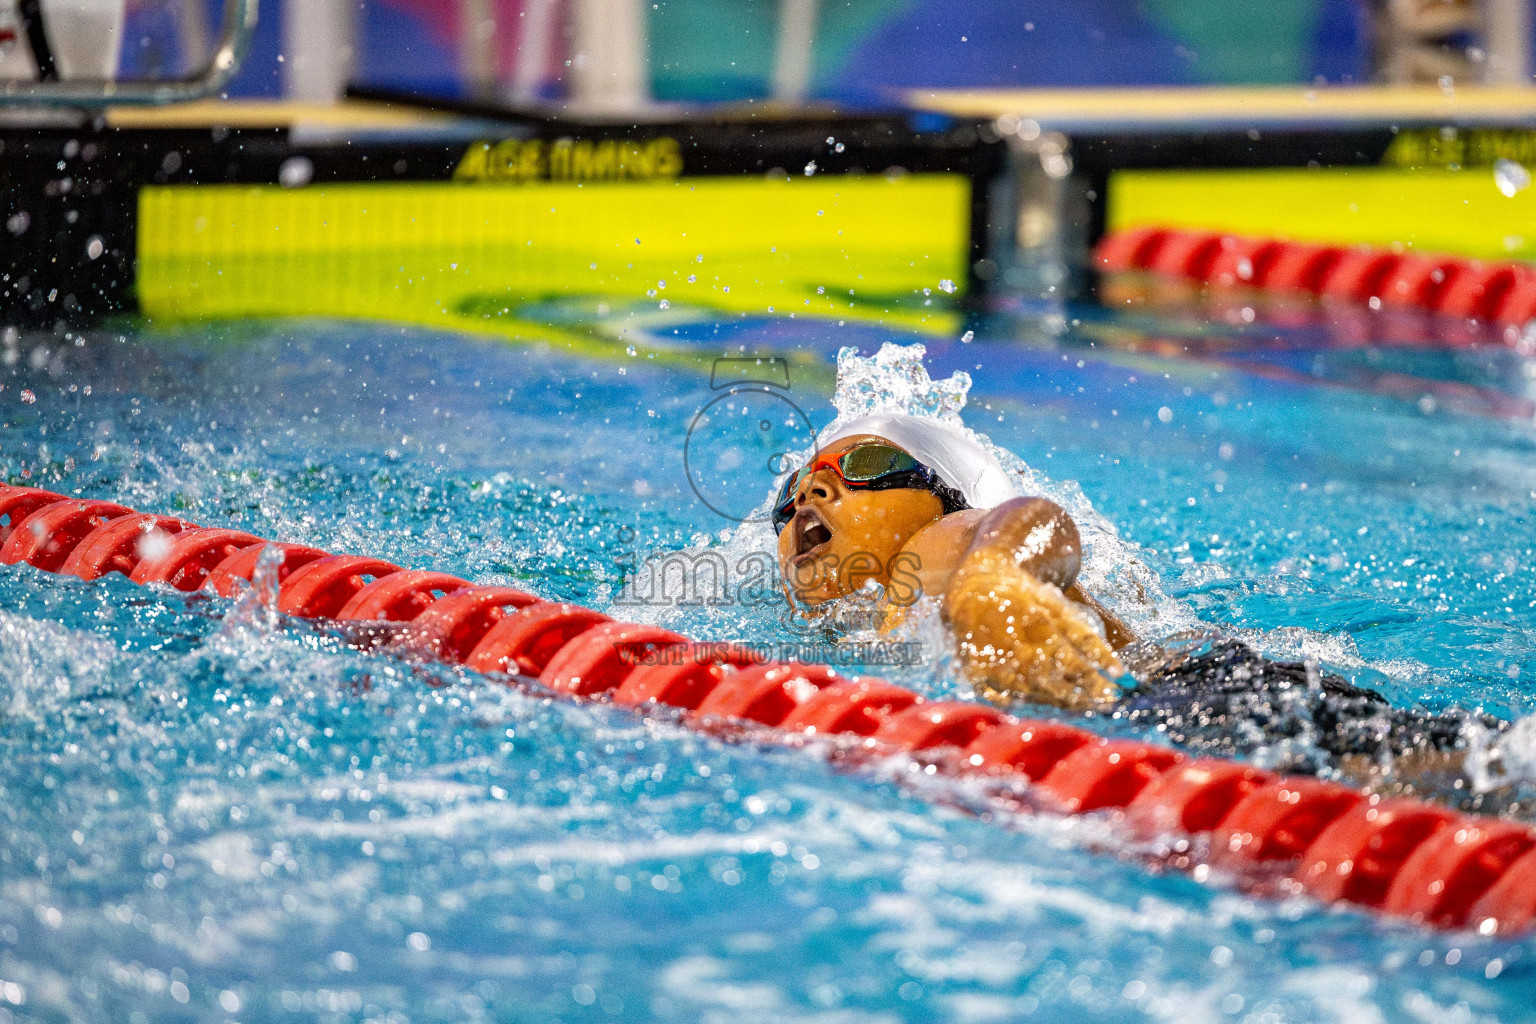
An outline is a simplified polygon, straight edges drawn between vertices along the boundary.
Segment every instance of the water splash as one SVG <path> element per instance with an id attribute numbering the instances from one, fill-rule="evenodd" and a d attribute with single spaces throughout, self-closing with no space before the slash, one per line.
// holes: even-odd
<path id="1" fill-rule="evenodd" d="M 837 356 L 837 380 L 833 403 L 839 415 L 824 433 L 832 431 L 855 419 L 878 414 L 902 414 L 934 419 L 949 426 L 964 429 L 960 416 L 973 382 L 968 374 L 958 371 L 945 380 L 933 381 L 922 361 L 927 349 L 921 344 L 905 346 L 888 342 L 872 357 L 862 357 L 856 347 L 842 347 Z"/>
<path id="2" fill-rule="evenodd" d="M 850 346 L 838 354 L 838 381 L 833 401 L 838 413 L 828 432 L 856 419 L 874 414 L 903 414 L 936 420 L 958 430 L 996 458 L 1013 479 L 1020 495 L 1047 497 L 1063 507 L 1077 524 L 1085 547 L 1080 584 L 1142 637 L 1159 638 L 1200 624 L 1190 609 L 1166 594 L 1155 572 L 1144 562 L 1137 545 L 1121 537 L 1113 523 L 1099 513 L 1075 481 L 1054 481 L 1012 452 L 994 443 L 988 436 L 966 427 L 961 417 L 973 380 L 960 370 L 943 380 L 933 381 L 924 363 L 925 345 L 902 345 L 886 342 L 875 355 L 866 357 Z"/>
<path id="3" fill-rule="evenodd" d="M 1061 505 L 1077 523 L 1085 549 L 1079 583 L 1139 635 L 1154 640 L 1200 625 L 1190 608 L 1166 595 L 1156 574 L 1143 560 L 1138 546 L 1120 536 L 1114 525 L 1098 512 L 1075 481 L 1054 481 L 984 435 L 967 427 L 962 416 L 973 380 L 962 371 L 934 381 L 924 364 L 925 346 L 887 343 L 870 357 L 849 346 L 839 351 L 837 381 L 833 401 L 837 415 L 822 436 L 858 418 L 880 414 L 901 414 L 934 420 L 958 431 L 999 460 L 1020 494 L 1046 497 Z M 710 639 L 784 639 L 785 623 L 768 608 L 753 608 L 727 600 L 715 605 L 661 603 L 624 610 L 626 617 L 665 626 Z M 921 664 L 899 667 L 879 666 L 879 673 L 932 696 L 970 693 L 958 680 L 948 655 L 952 643 L 940 616 L 932 611 L 912 615 L 892 639 L 915 644 L 924 653 Z M 776 537 L 766 518 L 776 487 L 742 525 L 683 552 L 657 552 L 651 567 L 679 557 L 697 562 L 709 555 L 722 560 L 719 564 L 734 566 L 765 558 L 776 566 Z M 814 451 L 809 447 L 786 461 L 791 466 L 802 464 Z M 844 639 L 848 643 L 878 640 L 873 634 L 856 633 Z"/>

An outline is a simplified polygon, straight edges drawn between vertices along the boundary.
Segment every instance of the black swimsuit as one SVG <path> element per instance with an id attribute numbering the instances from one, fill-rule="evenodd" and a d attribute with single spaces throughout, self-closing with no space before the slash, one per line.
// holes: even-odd
<path id="1" fill-rule="evenodd" d="M 1376 762 L 1411 752 L 1450 751 L 1464 746 L 1463 727 L 1472 722 L 1500 731 L 1508 724 L 1490 715 L 1451 710 L 1441 712 L 1395 707 L 1379 694 L 1298 662 L 1268 661 L 1241 641 L 1209 638 L 1191 648 L 1142 655 L 1138 666 L 1135 651 L 1125 652 L 1140 685 L 1122 700 L 1119 710 L 1123 716 L 1144 725 L 1154 725 L 1176 744 L 1202 753 L 1245 756 L 1263 748 L 1276 769 L 1313 774 L 1337 766 L 1337 758 L 1360 754 Z"/>

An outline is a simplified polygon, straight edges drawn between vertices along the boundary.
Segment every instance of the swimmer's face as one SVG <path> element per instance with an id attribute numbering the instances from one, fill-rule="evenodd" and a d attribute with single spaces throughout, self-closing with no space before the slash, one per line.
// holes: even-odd
<path id="1" fill-rule="evenodd" d="M 814 605 L 852 593 L 872 579 L 883 585 L 889 584 L 893 560 L 918 530 L 943 516 L 943 501 L 930 491 L 914 488 L 875 490 L 849 488 L 835 470 L 821 468 L 801 482 L 795 496 L 796 513 L 778 537 L 778 555 L 784 582 L 800 600 Z M 874 435 L 854 435 L 828 444 L 817 455 L 837 455 L 864 442 L 893 443 Z"/>

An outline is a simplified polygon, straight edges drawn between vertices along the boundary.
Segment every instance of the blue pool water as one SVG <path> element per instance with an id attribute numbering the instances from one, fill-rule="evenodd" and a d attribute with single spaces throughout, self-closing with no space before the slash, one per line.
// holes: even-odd
<path id="1" fill-rule="evenodd" d="M 1532 1020 L 1536 943 L 1444 934 L 1148 869 L 1093 822 L 977 813 L 977 795 L 932 781 L 898 784 L 904 764 L 840 768 L 800 750 L 716 741 L 657 716 L 547 699 L 458 671 L 355 650 L 325 630 L 272 622 L 257 606 L 141 589 L 118 577 L 88 584 L 19 568 L 0 568 L 0 656 L 10 670 L 0 709 L 0 1021 L 475 1021 L 1253 1021 Z M 1168 622 L 1188 613 L 1238 632 L 1276 654 L 1310 656 L 1405 703 L 1479 705 L 1518 724 L 1482 768 L 1519 785 L 1535 780 L 1536 628 L 1531 516 L 1536 490 L 1533 364 L 1502 348 L 1446 357 L 1414 347 L 1338 347 L 1301 332 L 1243 345 L 1244 329 L 1129 319 L 1076 321 L 1024 316 L 976 324 L 976 341 L 927 341 L 931 376 L 966 370 L 975 381 L 965 419 L 1055 482 L 1074 481 L 1162 580 Z M 664 351 L 770 350 L 791 357 L 789 396 L 817 428 L 831 419 L 832 359 L 845 343 L 871 352 L 889 338 L 871 329 L 784 321 L 682 322 L 594 360 L 489 340 L 367 324 L 261 324 L 5 339 L 0 454 L 6 478 L 494 582 L 608 609 L 636 551 L 740 547 L 748 533 L 697 501 L 681 456 L 698 412 L 716 396 L 707 361 L 680 365 Z M 793 638 L 772 609 L 667 609 L 668 619 L 704 635 Z M 914 671 L 904 678 L 940 690 L 942 673 Z"/>

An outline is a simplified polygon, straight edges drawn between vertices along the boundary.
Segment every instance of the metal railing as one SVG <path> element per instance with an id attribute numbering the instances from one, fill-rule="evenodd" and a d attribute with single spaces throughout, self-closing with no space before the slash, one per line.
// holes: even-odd
<path id="1" fill-rule="evenodd" d="M 198 74 L 184 79 L 160 81 L 113 81 L 91 80 L 54 81 L 0 81 L 0 107 L 15 105 L 83 107 L 91 108 L 113 105 L 159 105 L 198 99 L 215 94 L 233 77 L 248 52 L 256 24 L 258 0 L 225 0 L 221 35 L 206 68 Z"/>

